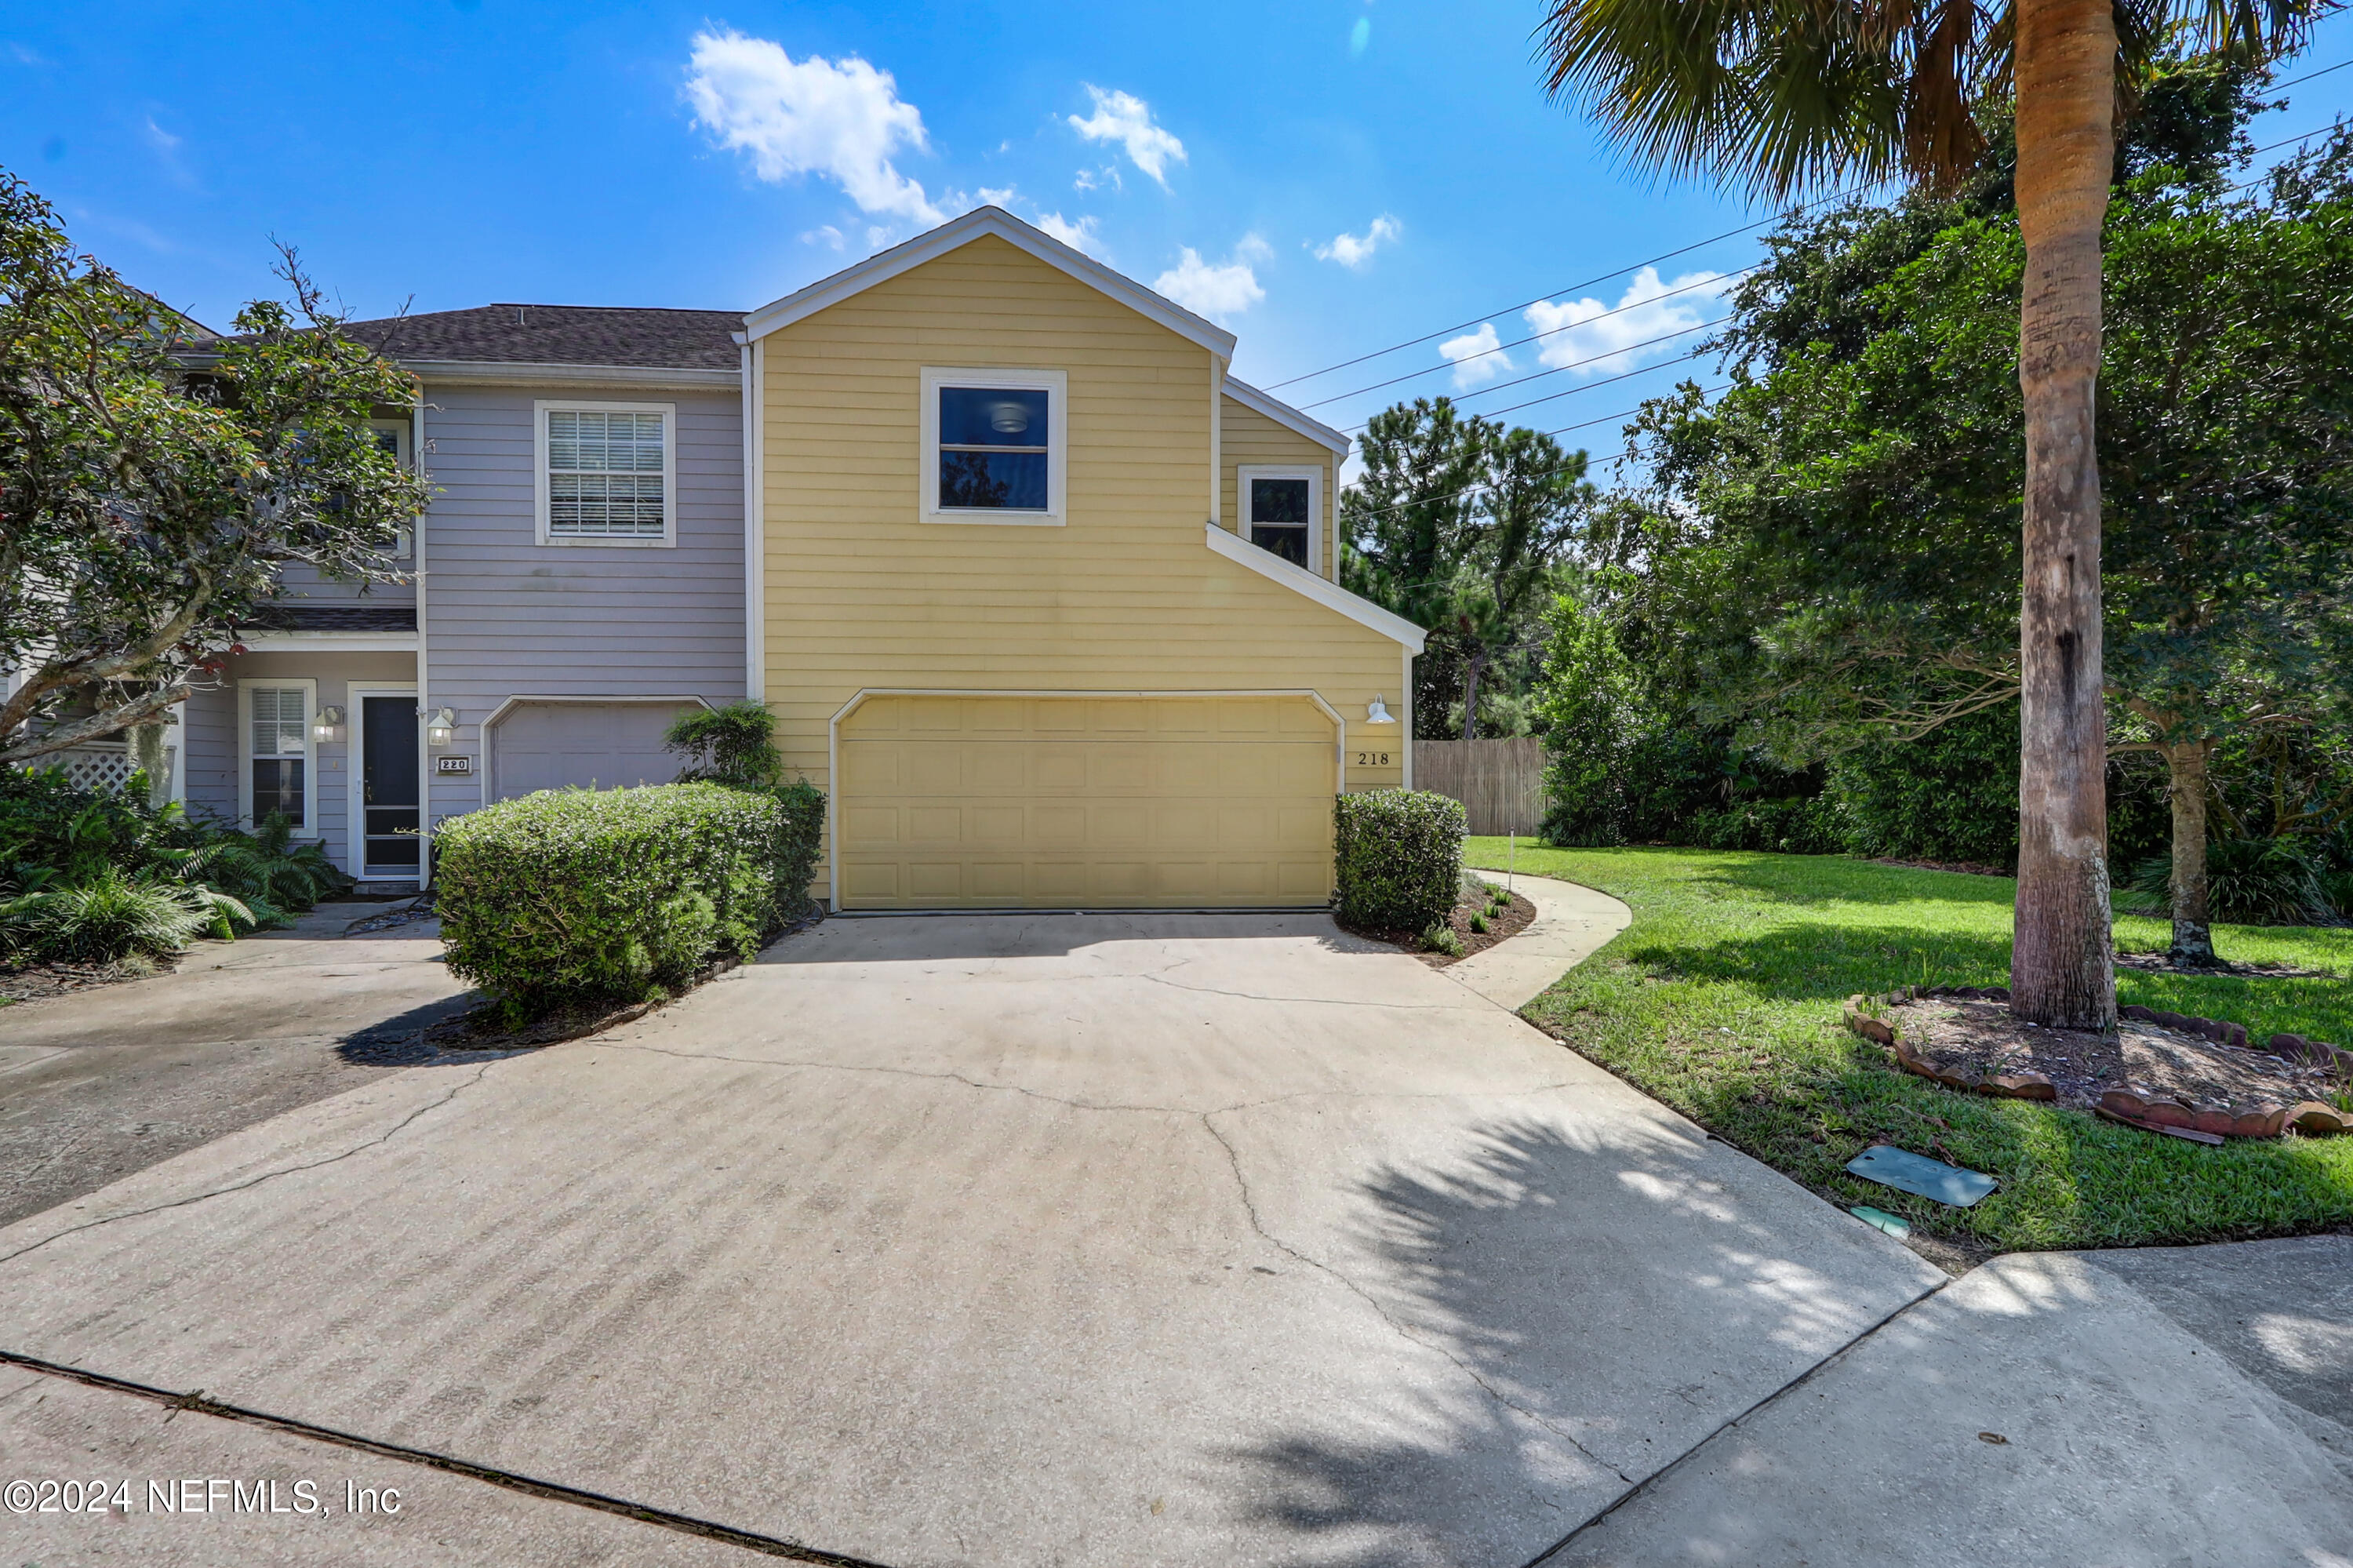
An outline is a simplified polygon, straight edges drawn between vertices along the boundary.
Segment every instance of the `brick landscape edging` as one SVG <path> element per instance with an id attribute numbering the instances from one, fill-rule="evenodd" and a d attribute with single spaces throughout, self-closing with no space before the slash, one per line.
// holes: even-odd
<path id="1" fill-rule="evenodd" d="M 2279 1138 L 2289 1127 L 2308 1135 L 2353 1132 L 2353 1117 L 2316 1099 L 2281 1105 L 2264 1100 L 2244 1113 L 2222 1107 L 2194 1107 L 2175 1099 L 2145 1097 L 2127 1087 L 2104 1092 L 2095 1107 L 2102 1115 L 2151 1130 L 2200 1133 L 2208 1138 Z M 1935 999 L 2010 1001 L 2007 987 L 1905 987 L 1880 995 L 1852 994 L 1843 1008 L 1846 1025 L 1855 1033 L 1887 1047 L 1902 1068 L 1945 1086 L 2003 1097 L 2054 1102 L 2056 1086 L 2040 1072 L 1984 1075 L 1964 1069 L 1941 1067 L 1921 1055 L 1894 1024 L 1872 1015 L 1868 1008 Z M 2119 1016 L 2243 1048 L 2249 1044 L 2243 1025 L 2130 1005 L 2119 1008 Z M 2266 1043 L 2270 1053 L 2293 1062 L 2318 1062 L 2353 1073 L 2353 1052 L 2284 1033 Z"/>

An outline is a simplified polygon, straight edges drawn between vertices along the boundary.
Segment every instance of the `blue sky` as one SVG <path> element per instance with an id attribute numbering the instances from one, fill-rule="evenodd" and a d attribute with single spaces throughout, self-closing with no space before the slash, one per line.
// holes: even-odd
<path id="1" fill-rule="evenodd" d="M 297 243 L 316 277 L 363 316 L 512 302 L 752 308 L 984 198 L 1051 228 L 1238 332 L 1237 374 L 1263 387 L 1459 323 L 1468 330 L 1282 391 L 1334 423 L 1348 428 L 1397 396 L 1464 389 L 1476 408 L 1544 429 L 1603 419 L 1564 439 L 1614 452 L 1617 414 L 1700 366 L 1672 363 L 1694 336 L 1630 349 L 1716 315 L 1717 274 L 1754 259 L 1754 235 L 1715 243 L 1630 278 L 1617 270 L 1766 216 L 1699 183 L 1662 183 L 1624 170 L 1576 111 L 1544 101 L 1531 52 L 1536 5 L 1298 0 L 1292 4 L 839 5 L 513 5 L 504 0 L 426 0 L 403 7 L 0 3 L 0 160 L 56 201 L 79 242 L 163 297 L 223 326 L 242 299 L 269 290 L 270 238 Z M 2351 69 L 2316 81 L 2257 126 L 2259 142 L 2305 132 L 2353 104 Z M 2284 78 L 2353 58 L 2353 16 L 2332 21 Z"/>

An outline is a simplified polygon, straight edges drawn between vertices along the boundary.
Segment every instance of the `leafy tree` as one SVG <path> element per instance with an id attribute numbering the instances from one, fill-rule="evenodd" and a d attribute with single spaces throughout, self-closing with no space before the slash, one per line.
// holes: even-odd
<path id="1" fill-rule="evenodd" d="M 1690 391 L 1647 409 L 1640 438 L 1657 461 L 1659 493 L 1610 546 L 1651 560 L 1648 613 L 1677 629 L 1684 675 L 1796 752 L 1844 744 L 1874 726 L 1911 736 L 2017 700 L 2023 673 L 2008 634 L 2021 581 L 2017 519 L 2024 478 L 2011 440 L 2025 415 L 2009 368 L 2007 314 L 2027 271 L 2016 231 L 1981 217 L 1956 225 L 1857 302 L 1873 326 L 1860 348 L 1789 347 L 1710 407 Z M 2119 748 L 2154 751 L 2171 771 L 2176 960 L 2211 961 L 2204 889 L 2208 759 L 2228 736 L 2316 726 L 2342 710 L 2353 675 L 2353 546 L 2342 522 L 2353 505 L 2353 135 L 2277 174 L 2264 191 L 2239 196 L 2158 172 L 2137 180 L 2116 201 L 2108 229 L 2111 313 L 2098 426 L 2105 498 L 2105 692 L 2123 712 Z"/>
<path id="2" fill-rule="evenodd" d="M 22 682 L 0 706 L 0 762 L 19 762 L 153 719 L 216 668 L 238 625 L 275 595 L 280 567 L 301 561 L 333 577 L 370 582 L 394 578 L 384 547 L 424 508 L 426 487 L 380 450 L 366 420 L 378 406 L 408 406 L 414 383 L 370 348 L 346 338 L 289 250 L 280 262 L 294 302 L 257 301 L 237 316 L 240 338 L 195 341 L 185 320 L 70 246 L 50 207 L 19 179 L 0 170 L 0 663 Z"/>
<path id="3" fill-rule="evenodd" d="M 1880 6 L 1830 0 L 1798 5 L 1741 0 L 1696 9 L 1677 0 L 1553 0 L 1543 29 L 1550 90 L 1587 95 L 1602 123 L 1640 163 L 1677 171 L 1713 171 L 1778 196 L 1807 185 L 1906 175 L 1918 185 L 1948 188 L 1978 167 L 1987 141 L 1974 105 L 2015 98 L 2016 212 L 2022 260 L 2016 323 L 2024 444 L 2018 674 L 2021 698 L 2021 845 L 2012 987 L 2014 1012 L 2039 1023 L 2105 1027 L 2116 1018 L 2105 838 L 2100 481 L 2094 415 L 2102 357 L 2102 234 L 2115 168 L 2115 126 L 2152 58 L 2185 30 L 2207 48 L 2260 55 L 2300 45 L 2319 0 L 2268 0 L 2262 7 L 2158 0 L 2015 0 L 2007 5 Z"/>
<path id="4" fill-rule="evenodd" d="M 1418 663 L 1415 699 L 1417 734 L 1440 738 L 1448 706 L 1461 702 L 1461 739 L 1475 738 L 1483 682 L 1507 661 L 1525 662 L 1541 643 L 1540 615 L 1556 589 L 1559 564 L 1594 496 L 1585 451 L 1568 452 L 1548 435 L 1461 414 L 1444 397 L 1398 405 L 1373 418 L 1360 444 L 1366 471 L 1341 497 L 1344 584 L 1431 631 L 1431 645 Z"/>

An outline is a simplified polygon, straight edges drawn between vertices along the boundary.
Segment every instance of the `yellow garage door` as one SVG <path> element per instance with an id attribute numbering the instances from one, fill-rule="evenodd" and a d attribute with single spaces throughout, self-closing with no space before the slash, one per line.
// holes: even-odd
<path id="1" fill-rule="evenodd" d="M 843 908 L 1282 906 L 1323 904 L 1332 882 L 1332 801 L 1338 781 L 1334 723 L 1306 697 L 1058 698 L 959 695 L 871 697 L 841 721 L 838 733 L 839 895 Z"/>

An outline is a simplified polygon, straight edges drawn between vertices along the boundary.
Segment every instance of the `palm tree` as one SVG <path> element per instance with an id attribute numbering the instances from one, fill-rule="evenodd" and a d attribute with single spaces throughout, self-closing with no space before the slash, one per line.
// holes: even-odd
<path id="1" fill-rule="evenodd" d="M 1583 96 L 1609 135 L 1639 164 L 1672 173 L 1712 173 L 1778 199 L 1804 187 L 1902 176 L 1935 187 L 1957 180 L 1984 150 L 1972 105 L 2015 94 L 2018 207 L 2027 257 L 2021 320 L 2020 375 L 2026 417 L 2021 678 L 2021 836 L 2012 987 L 2014 1013 L 2035 1023 L 2105 1029 L 2116 1020 L 2105 798 L 2105 721 L 2102 671 L 2100 483 L 2094 445 L 2094 388 L 2101 358 L 2102 249 L 2118 112 L 2155 49 L 2170 38 L 2263 58 L 2297 47 L 2328 0 L 2015 0 L 1988 8 L 1962 0 L 1553 0 L 1540 33 L 1549 91 Z"/>

